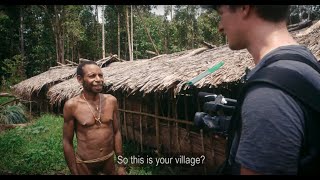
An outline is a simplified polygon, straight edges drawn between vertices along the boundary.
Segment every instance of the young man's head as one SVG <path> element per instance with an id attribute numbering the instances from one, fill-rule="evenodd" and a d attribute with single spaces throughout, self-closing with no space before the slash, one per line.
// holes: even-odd
<path id="1" fill-rule="evenodd" d="M 289 5 L 220 5 L 215 7 L 216 8 L 221 18 L 219 25 L 219 31 L 223 33 L 227 36 L 228 41 L 230 49 L 236 50 L 243 49 L 248 47 L 248 43 L 250 38 L 254 38 L 252 32 L 256 30 L 262 30 L 257 28 L 263 24 L 267 26 L 263 27 L 274 27 L 279 24 L 284 25 L 286 24 L 286 20 L 288 16 L 289 9 Z"/>
<path id="2" fill-rule="evenodd" d="M 87 91 L 95 93 L 98 93 L 102 91 L 103 83 L 103 74 L 100 67 L 93 61 L 86 61 L 82 63 L 77 67 L 77 78 L 78 82 L 82 84 L 84 90 Z"/>

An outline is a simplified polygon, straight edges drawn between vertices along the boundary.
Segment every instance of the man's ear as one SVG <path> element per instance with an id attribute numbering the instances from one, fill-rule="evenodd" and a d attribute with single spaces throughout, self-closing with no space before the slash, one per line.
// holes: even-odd
<path id="1" fill-rule="evenodd" d="M 242 5 L 240 9 L 241 14 L 243 18 L 248 18 L 251 13 L 252 13 L 253 9 L 253 7 L 249 5 Z"/>
<path id="2" fill-rule="evenodd" d="M 79 75 L 77 75 L 77 79 L 80 84 L 83 84 L 83 78 Z"/>

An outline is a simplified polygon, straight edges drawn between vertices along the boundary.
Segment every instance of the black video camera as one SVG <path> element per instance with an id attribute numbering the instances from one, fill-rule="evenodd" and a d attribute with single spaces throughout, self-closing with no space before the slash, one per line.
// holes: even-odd
<path id="1" fill-rule="evenodd" d="M 228 98 L 224 98 L 221 94 L 219 95 L 203 92 L 199 92 L 198 96 L 199 100 L 199 103 L 203 103 L 203 108 L 202 108 L 204 112 L 197 112 L 195 113 L 194 122 L 197 127 L 202 128 L 206 128 L 213 131 L 214 133 L 219 134 L 223 136 L 228 136 L 227 131 L 229 126 L 233 111 L 234 111 L 237 101 L 238 100 Z"/>

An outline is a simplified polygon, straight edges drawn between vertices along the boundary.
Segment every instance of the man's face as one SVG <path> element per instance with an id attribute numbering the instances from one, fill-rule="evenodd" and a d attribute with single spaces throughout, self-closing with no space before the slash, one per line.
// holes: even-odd
<path id="1" fill-rule="evenodd" d="M 229 44 L 229 48 L 233 50 L 238 50 L 246 48 L 244 45 L 243 33 L 243 26 L 240 13 L 240 7 L 234 10 L 230 9 L 229 5 L 220 5 L 217 10 L 221 20 L 220 20 L 218 28 L 220 32 L 227 36 L 227 39 Z"/>
<path id="2" fill-rule="evenodd" d="M 83 89 L 87 91 L 95 93 L 99 93 L 102 91 L 103 85 L 103 74 L 100 67 L 96 65 L 92 64 L 88 64 L 83 67 L 83 77 L 79 76 L 78 77 L 78 81 L 83 85 Z"/>

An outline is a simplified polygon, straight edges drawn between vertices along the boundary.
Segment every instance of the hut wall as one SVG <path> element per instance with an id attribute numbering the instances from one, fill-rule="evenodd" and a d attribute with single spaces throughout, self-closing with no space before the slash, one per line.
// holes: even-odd
<path id="1" fill-rule="evenodd" d="M 226 141 L 225 138 L 219 136 L 215 136 L 211 133 L 205 132 L 204 133 L 193 125 L 193 118 L 198 106 L 194 94 L 185 94 L 174 97 L 170 91 L 166 93 L 158 94 L 149 94 L 142 98 L 142 94 L 138 94 L 127 96 L 122 93 L 116 93 L 115 95 L 118 100 L 122 133 L 123 138 L 127 140 L 131 140 L 140 144 L 142 148 L 146 146 L 156 149 L 161 154 L 165 154 L 171 156 L 185 155 L 191 157 L 201 157 L 201 155 L 205 155 L 204 167 L 208 169 L 207 171 L 212 171 L 220 164 L 224 161 L 225 145 Z M 159 117 L 159 144 L 157 144 L 157 129 L 156 118 Z M 155 107 L 158 106 L 158 116 L 154 116 L 156 115 Z M 141 148 L 141 153 L 144 153 L 142 149 Z"/>

